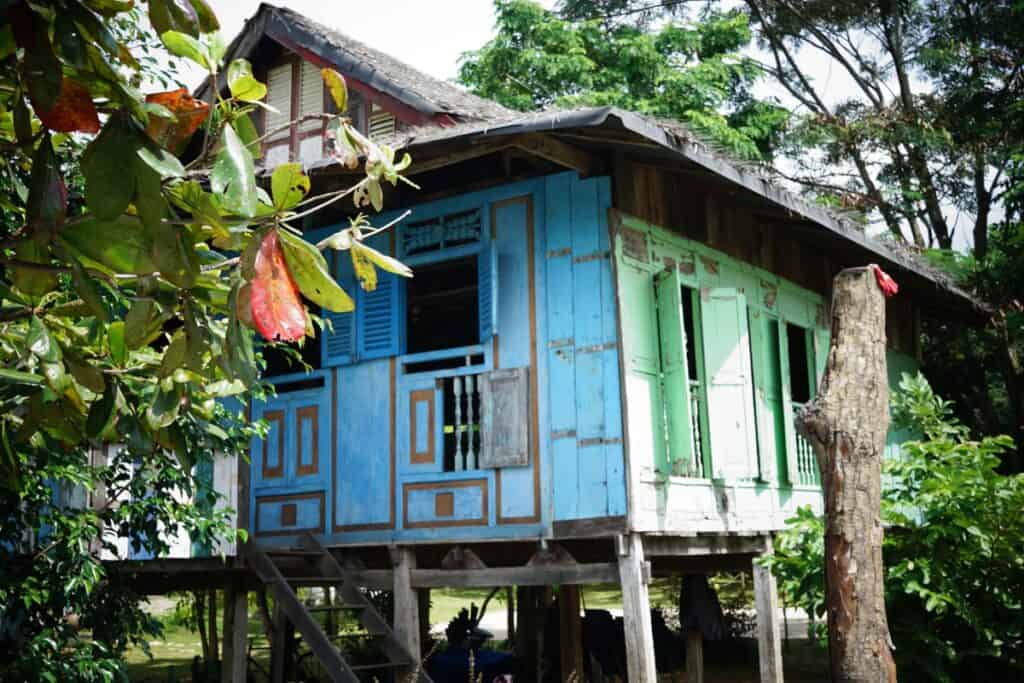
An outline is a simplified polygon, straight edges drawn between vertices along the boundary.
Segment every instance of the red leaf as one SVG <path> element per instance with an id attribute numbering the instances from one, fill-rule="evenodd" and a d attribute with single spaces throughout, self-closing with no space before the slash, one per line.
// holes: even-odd
<path id="1" fill-rule="evenodd" d="M 176 155 L 182 153 L 192 136 L 209 115 L 209 103 L 193 98 L 184 87 L 177 90 L 150 94 L 146 96 L 147 103 L 160 105 L 168 109 L 176 118 L 170 119 L 151 114 L 146 130 L 150 138 Z"/>
<path id="2" fill-rule="evenodd" d="M 893 296 L 898 292 L 899 288 L 895 280 L 881 269 L 877 264 L 870 264 L 869 266 L 875 274 L 876 280 L 879 287 L 887 299 Z"/>
<path id="3" fill-rule="evenodd" d="M 250 296 L 252 317 L 257 330 L 268 340 L 296 341 L 305 336 L 307 320 L 305 308 L 300 299 L 298 289 L 287 267 L 275 229 L 264 236 L 254 262 L 254 274 L 251 284 Z"/>
<path id="4" fill-rule="evenodd" d="M 43 125 L 51 130 L 61 132 L 74 132 L 97 133 L 101 127 L 91 95 L 88 90 L 78 83 L 64 76 L 61 83 L 59 95 L 53 107 L 48 110 L 43 110 L 33 102 L 33 106 Z"/>

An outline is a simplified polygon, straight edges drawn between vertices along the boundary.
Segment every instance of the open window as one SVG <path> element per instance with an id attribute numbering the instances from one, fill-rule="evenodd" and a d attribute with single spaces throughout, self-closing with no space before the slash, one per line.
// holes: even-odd
<path id="1" fill-rule="evenodd" d="M 786 323 L 786 329 L 788 352 L 788 363 L 791 398 L 792 402 L 801 406 L 809 401 L 812 397 L 814 389 L 814 359 L 810 352 L 811 344 L 809 339 L 810 331 L 791 323 Z"/>
<path id="2" fill-rule="evenodd" d="M 415 276 L 406 285 L 406 352 L 412 354 L 474 345 L 480 342 L 478 259 L 472 256 L 422 265 L 416 268 Z"/>
<path id="3" fill-rule="evenodd" d="M 820 474 L 815 455 L 809 443 L 795 431 L 795 417 L 805 404 L 812 399 L 816 391 L 816 362 L 812 330 L 787 322 L 780 337 L 785 347 L 783 355 L 783 368 L 786 416 L 785 425 L 786 437 L 787 477 L 791 485 L 815 486 L 820 484 Z"/>

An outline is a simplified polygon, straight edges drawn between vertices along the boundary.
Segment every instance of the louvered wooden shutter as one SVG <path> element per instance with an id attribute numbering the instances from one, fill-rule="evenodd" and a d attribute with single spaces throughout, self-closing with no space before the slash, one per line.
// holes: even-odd
<path id="1" fill-rule="evenodd" d="M 327 367 L 349 364 L 355 361 L 355 324 L 356 312 L 337 313 L 323 311 L 323 316 L 332 322 L 333 332 L 324 331 L 322 341 L 322 351 L 323 365 Z M 356 301 L 358 285 L 355 280 L 349 252 L 333 251 L 332 273 L 343 289 Z"/>
<path id="2" fill-rule="evenodd" d="M 266 122 L 265 131 L 268 133 L 290 122 L 292 114 L 291 109 L 292 65 L 288 63 L 269 69 L 267 80 L 267 89 L 266 103 L 276 111 L 266 110 Z M 288 137 L 287 131 L 283 131 L 274 136 Z"/>
<path id="3" fill-rule="evenodd" d="M 360 360 L 393 356 L 402 352 L 404 328 L 402 295 L 404 291 L 399 276 L 379 270 L 377 286 L 373 291 L 360 291 L 356 304 L 357 332 L 356 346 Z M 380 251 L 389 252 L 387 234 L 369 240 L 368 245 Z"/>
<path id="4" fill-rule="evenodd" d="M 712 465 L 714 478 L 727 479 L 747 478 L 756 474 L 756 444 L 748 328 L 745 296 L 736 289 L 726 288 L 702 289 L 701 298 L 702 341 L 707 379 L 707 408 Z"/>
<path id="5" fill-rule="evenodd" d="M 484 343 L 497 333 L 497 310 L 498 263 L 496 245 L 493 241 L 483 244 L 478 256 L 478 297 L 479 329 L 480 342 Z"/>
<path id="6" fill-rule="evenodd" d="M 310 62 L 303 61 L 301 71 L 300 100 L 300 110 L 296 116 L 303 116 L 309 114 L 318 114 L 323 112 L 324 104 L 324 93 L 323 80 L 318 68 Z M 322 122 L 314 120 L 303 123 L 299 128 L 300 133 L 316 130 L 322 127 Z"/>
<path id="7" fill-rule="evenodd" d="M 374 111 L 370 114 L 368 124 L 370 138 L 388 137 L 394 134 L 396 126 L 396 119 L 392 114 L 375 106 Z"/>
<path id="8" fill-rule="evenodd" d="M 683 291 L 677 270 L 673 269 L 659 273 L 655 281 L 659 325 L 663 394 L 667 422 L 668 454 L 674 474 L 688 476 L 696 474 L 698 469 L 694 459 L 691 404 L 686 347 L 686 334 L 682 311 L 682 299 Z"/>
<path id="9" fill-rule="evenodd" d="M 786 468 L 787 480 L 792 487 L 800 484 L 797 448 L 797 437 L 795 429 L 795 417 L 792 402 L 791 381 L 790 383 L 791 373 L 789 361 L 789 351 L 788 336 L 785 322 L 780 320 L 779 331 L 780 372 L 782 379 L 783 420 L 786 455 Z"/>

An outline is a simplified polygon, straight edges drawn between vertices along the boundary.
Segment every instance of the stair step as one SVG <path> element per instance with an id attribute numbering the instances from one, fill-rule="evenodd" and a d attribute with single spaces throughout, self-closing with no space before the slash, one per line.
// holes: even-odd
<path id="1" fill-rule="evenodd" d="M 322 552 L 316 551 L 297 549 L 282 548 L 280 549 L 269 549 L 264 552 L 270 556 L 295 557 L 315 558 L 324 556 Z"/>
<path id="2" fill-rule="evenodd" d="M 400 668 L 410 666 L 410 664 L 406 662 L 381 662 L 381 663 L 358 665 L 350 665 L 350 669 L 354 671 L 363 671 Z"/>
<path id="3" fill-rule="evenodd" d="M 309 577 L 305 576 L 301 577 L 284 576 L 285 580 L 289 583 L 298 584 L 323 585 L 326 584 L 340 584 L 345 582 L 345 578 L 336 576 L 330 577 Z"/>
<path id="4" fill-rule="evenodd" d="M 306 607 L 306 611 L 312 613 L 323 613 L 336 612 L 346 610 L 365 610 L 368 606 L 364 604 L 345 604 L 343 605 L 312 607 Z"/>

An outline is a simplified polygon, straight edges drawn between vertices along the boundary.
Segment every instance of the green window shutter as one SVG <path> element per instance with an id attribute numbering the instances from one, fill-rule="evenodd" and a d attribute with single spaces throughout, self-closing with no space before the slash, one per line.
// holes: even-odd
<path id="1" fill-rule="evenodd" d="M 673 474 L 692 476 L 698 471 L 694 458 L 692 427 L 691 403 L 686 348 L 686 334 L 682 310 L 682 287 L 677 270 L 672 269 L 658 274 L 655 279 L 655 286 L 659 326 L 662 376 L 665 413 L 667 422 L 668 456 Z"/>
<path id="2" fill-rule="evenodd" d="M 819 327 L 813 331 L 813 366 L 815 370 L 814 379 L 814 395 L 817 395 L 817 390 L 823 377 L 827 363 L 827 359 L 830 345 L 830 329 Z"/>
<path id="3" fill-rule="evenodd" d="M 704 364 L 707 380 L 707 409 L 713 478 L 726 479 L 748 478 L 756 475 L 756 421 L 754 415 L 746 300 L 742 293 L 733 288 L 714 288 L 701 290 L 702 343 L 704 352 Z"/>
<path id="4" fill-rule="evenodd" d="M 780 454 L 785 452 L 784 414 L 779 349 L 778 321 L 763 311 L 751 309 L 749 316 L 752 366 L 755 390 L 754 401 L 757 430 L 759 478 L 767 482 L 776 482 L 778 478 L 777 465 Z"/>
<path id="5" fill-rule="evenodd" d="M 659 376 L 660 368 L 660 353 L 658 340 L 657 315 L 652 273 L 623 261 L 622 235 L 615 235 L 615 249 L 618 309 L 622 335 L 622 360 L 625 371 L 626 418 L 630 442 L 630 451 L 637 459 L 649 455 L 651 464 L 660 472 L 668 473 L 669 469 L 665 450 L 664 423 Z"/>

